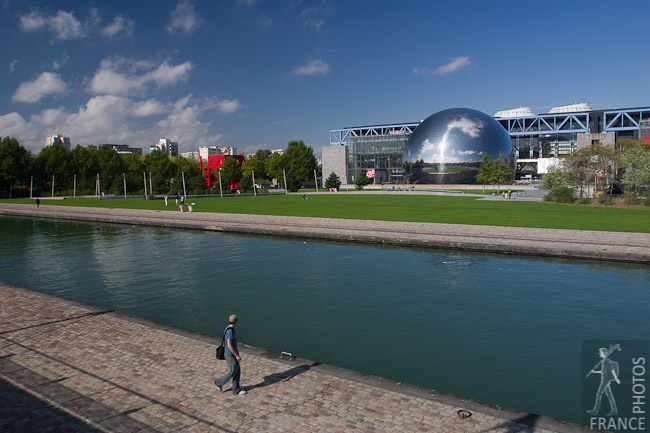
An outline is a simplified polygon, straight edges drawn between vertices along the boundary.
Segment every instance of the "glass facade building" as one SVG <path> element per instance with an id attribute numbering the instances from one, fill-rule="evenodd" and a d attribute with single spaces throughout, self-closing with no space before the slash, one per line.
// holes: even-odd
<path id="1" fill-rule="evenodd" d="M 591 109 L 586 102 L 567 106 L 553 107 L 548 113 L 534 114 L 530 109 L 506 110 L 493 116 L 510 137 L 514 150 L 514 157 L 522 162 L 516 166 L 526 167 L 531 170 L 520 173 L 535 176 L 540 173 L 534 160 L 560 157 L 592 144 L 614 145 L 621 140 L 643 140 L 650 144 L 650 107 L 598 110 Z M 403 165 L 408 159 L 404 154 L 408 139 L 421 123 L 417 122 L 354 127 L 330 130 L 330 147 L 345 146 L 345 152 L 336 152 L 332 162 L 322 162 L 340 175 L 345 176 L 348 183 L 354 183 L 361 172 L 375 169 L 375 184 L 389 183 L 404 184 L 409 174 L 403 172 Z"/>
<path id="2" fill-rule="evenodd" d="M 403 157 L 405 145 L 408 135 L 401 133 L 379 136 L 355 137 L 347 138 L 347 178 L 349 183 L 354 183 L 360 174 L 365 172 L 369 169 L 375 169 L 375 184 L 404 184 L 403 167 Z"/>

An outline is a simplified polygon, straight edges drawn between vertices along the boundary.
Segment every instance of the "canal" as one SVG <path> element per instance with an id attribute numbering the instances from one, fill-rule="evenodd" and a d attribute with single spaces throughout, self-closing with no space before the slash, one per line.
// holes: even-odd
<path id="1" fill-rule="evenodd" d="M 229 313 L 239 314 L 238 334 L 241 342 L 370 374 L 551 417 L 580 423 L 582 411 L 582 343 L 586 340 L 649 340 L 650 268 L 643 265 L 497 255 L 348 244 L 115 225 L 0 217 L 0 279 L 184 328 L 220 336 Z"/>

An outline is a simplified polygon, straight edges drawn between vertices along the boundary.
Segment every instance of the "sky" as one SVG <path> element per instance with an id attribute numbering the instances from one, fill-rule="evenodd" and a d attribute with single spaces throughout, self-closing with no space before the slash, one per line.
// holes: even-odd
<path id="1" fill-rule="evenodd" d="M 290 140 L 302 140 L 320 156 L 322 146 L 329 145 L 329 130 L 348 127 L 417 122 L 441 110 L 459 107 L 473 108 L 491 114 L 508 108 L 527 107 L 540 114 L 555 106 L 588 101 L 593 109 L 650 107 L 650 59 L 647 33 L 650 1 L 478 1 L 232 0 L 118 0 L 62 1 L 0 0 L 0 78 L 0 136 L 11 136 L 36 154 L 51 134 L 69 135 L 73 145 L 112 143 L 147 148 L 163 136 L 179 143 L 180 153 L 207 145 L 232 146 L 246 154 L 259 150 L 285 148 Z"/>

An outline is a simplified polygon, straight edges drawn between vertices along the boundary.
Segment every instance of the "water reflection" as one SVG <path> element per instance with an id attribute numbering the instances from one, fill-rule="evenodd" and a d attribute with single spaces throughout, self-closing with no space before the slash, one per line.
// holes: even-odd
<path id="1" fill-rule="evenodd" d="M 647 323 L 650 272 L 647 266 L 401 248 L 226 235 L 205 232 L 4 218 L 0 218 L 0 279 L 44 290 L 197 331 L 220 335 L 225 317 L 234 311 L 241 317 L 238 332 L 243 342 L 278 351 L 286 350 L 298 356 L 532 412 L 576 421 L 580 421 L 580 349 L 584 339 L 650 339 Z M 393 344 L 407 347 L 412 356 L 385 349 Z M 603 328 L 601 320 L 607 314 L 608 326 Z"/>

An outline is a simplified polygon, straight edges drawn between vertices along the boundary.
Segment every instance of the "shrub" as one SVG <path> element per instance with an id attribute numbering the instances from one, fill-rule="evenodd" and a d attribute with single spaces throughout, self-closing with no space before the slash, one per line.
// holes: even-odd
<path id="1" fill-rule="evenodd" d="M 637 193 L 635 190 L 626 190 L 624 193 L 624 199 L 625 203 L 635 205 L 633 204 L 638 204 L 639 200 Z"/>
<path id="2" fill-rule="evenodd" d="M 598 200 L 600 204 L 607 205 L 611 205 L 613 204 L 613 200 L 611 196 L 607 194 L 603 193 L 602 193 L 598 196 Z"/>
<path id="3" fill-rule="evenodd" d="M 333 172 L 332 172 L 326 180 L 325 184 L 325 188 L 329 189 L 334 188 L 339 189 L 341 184 L 340 177 Z"/>
<path id="4" fill-rule="evenodd" d="M 591 199 L 584 197 L 579 199 L 578 204 L 586 205 L 591 204 Z"/>
<path id="5" fill-rule="evenodd" d="M 247 176 L 243 176 L 238 183 L 239 190 L 243 193 L 252 193 L 253 191 L 253 185 L 252 178 Z"/>
<path id="6" fill-rule="evenodd" d="M 355 188 L 358 190 L 363 190 L 363 188 L 367 185 L 371 183 L 371 181 L 366 175 L 365 171 L 362 171 L 355 181 Z"/>
<path id="7" fill-rule="evenodd" d="M 561 203 L 575 203 L 575 194 L 572 188 L 565 186 L 561 187 L 555 188 L 552 192 L 553 198 L 556 202 Z"/>
<path id="8" fill-rule="evenodd" d="M 554 200 L 553 196 L 554 195 L 550 192 L 543 196 L 543 200 L 547 202 L 550 202 Z"/>

